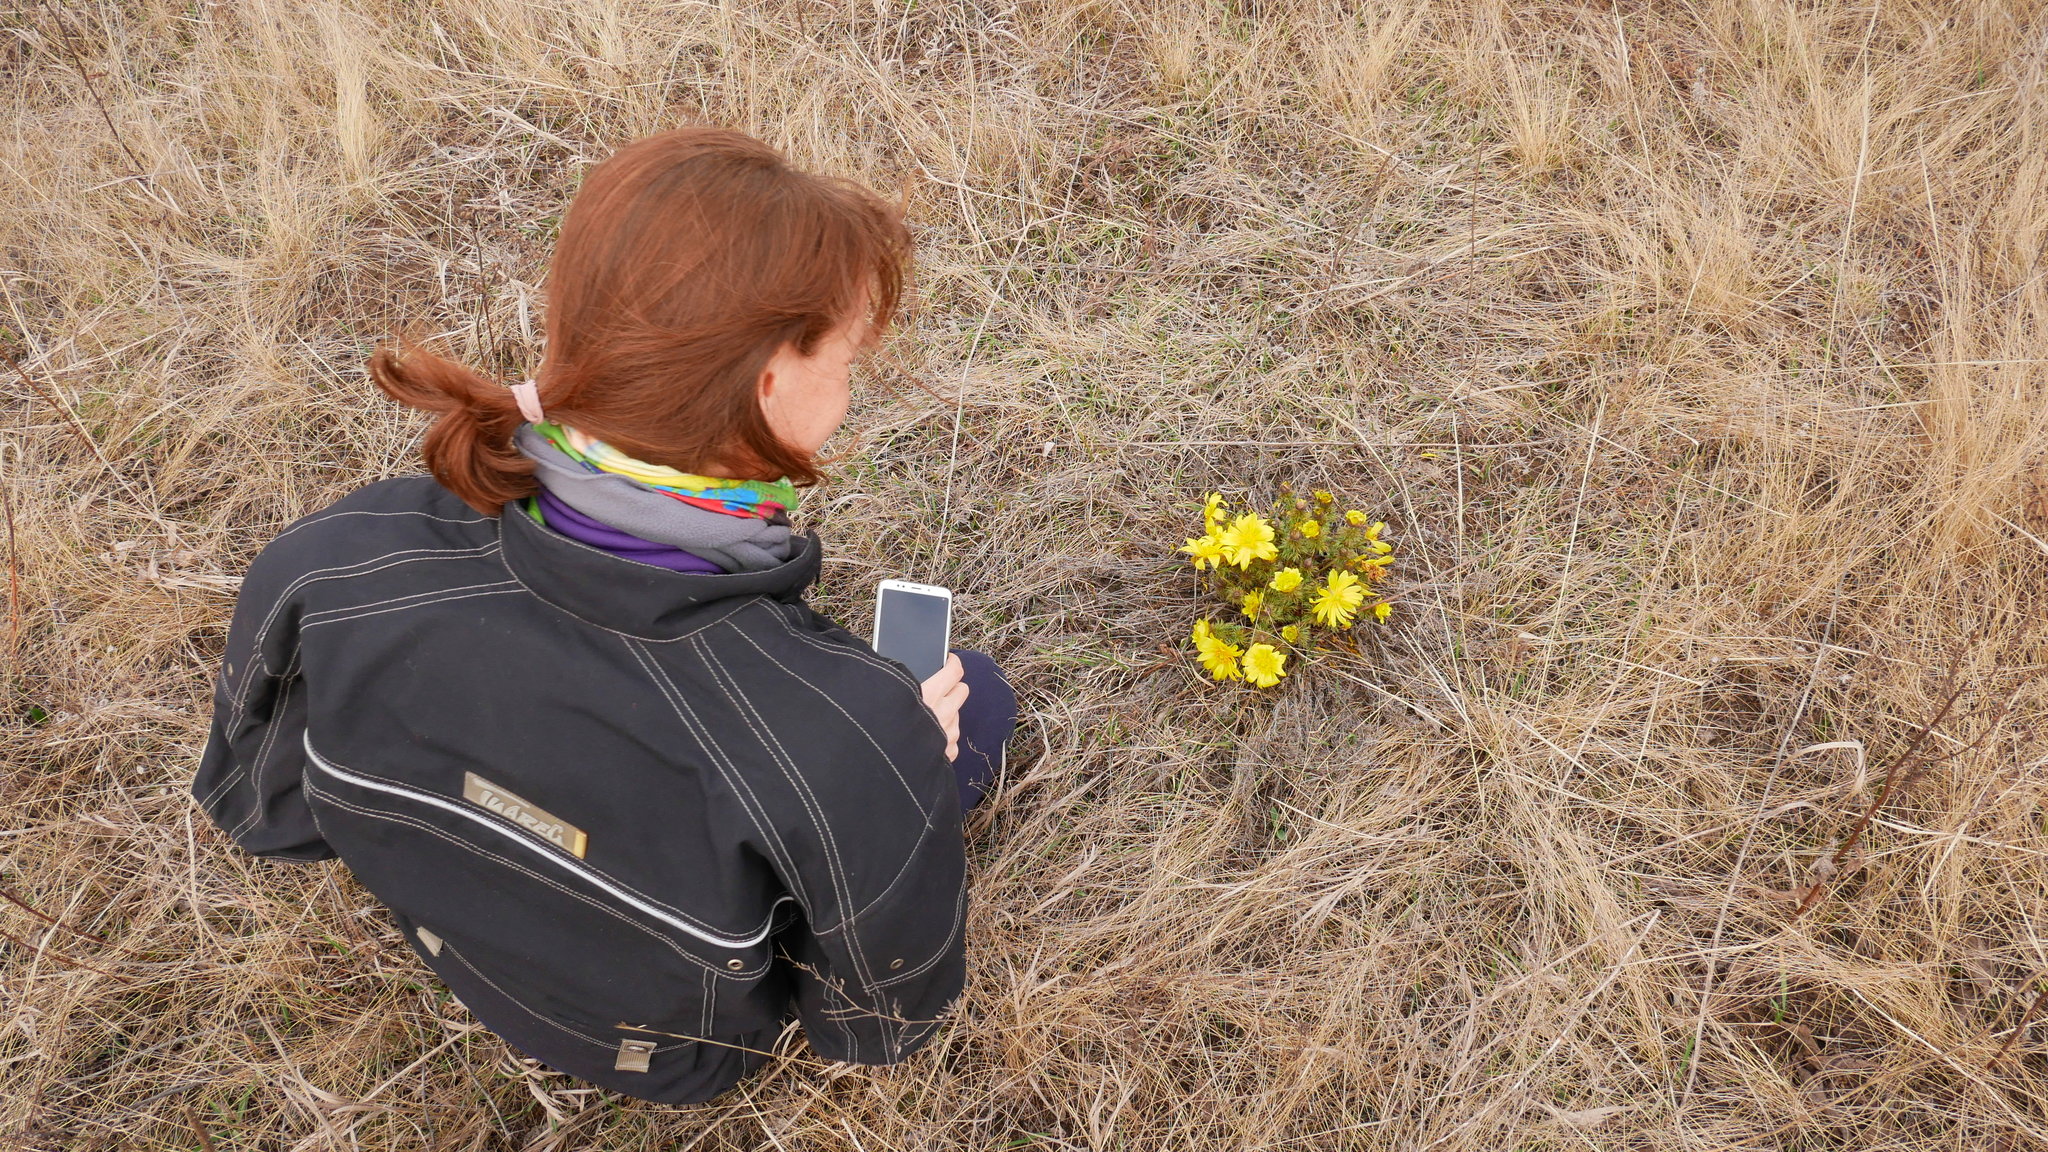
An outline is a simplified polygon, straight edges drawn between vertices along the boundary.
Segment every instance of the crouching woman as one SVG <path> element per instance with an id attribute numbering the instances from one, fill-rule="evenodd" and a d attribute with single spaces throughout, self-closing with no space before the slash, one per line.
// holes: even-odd
<path id="1" fill-rule="evenodd" d="M 566 215 L 548 280 L 547 354 L 533 381 L 510 389 L 422 351 L 378 354 L 371 375 L 392 398 L 440 415 L 422 443 L 428 474 L 375 482 L 288 526 L 250 566 L 232 622 L 194 798 L 244 850 L 299 860 L 341 859 L 391 913 L 412 947 L 483 1024 L 546 1065 L 637 1098 L 684 1104 L 716 1096 L 762 1063 L 791 1019 L 823 1058 L 882 1065 L 903 1060 L 928 1040 L 962 987 L 966 880 L 960 818 L 999 770 L 1016 699 L 985 655 L 960 651 L 924 683 L 804 602 L 820 568 L 820 538 L 791 524 L 799 490 L 819 479 L 815 455 L 847 413 L 850 364 L 890 323 L 910 255 L 899 217 L 868 190 L 795 171 L 772 149 L 740 134 L 697 128 L 640 140 L 593 169 Z"/>

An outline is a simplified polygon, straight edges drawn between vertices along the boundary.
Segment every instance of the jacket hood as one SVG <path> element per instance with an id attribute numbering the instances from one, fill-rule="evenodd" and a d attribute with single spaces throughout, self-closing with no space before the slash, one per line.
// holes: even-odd
<path id="1" fill-rule="evenodd" d="M 792 538 L 791 559 L 775 567 L 756 571 L 716 574 L 682 573 L 636 562 L 598 550 L 536 524 L 513 502 L 505 505 L 499 518 L 503 560 L 514 577 L 534 595 L 572 615 L 611 630 L 653 640 L 672 640 L 701 624 L 703 610 L 725 600 L 765 595 L 786 602 L 798 602 L 821 571 L 822 546 L 814 530 Z"/>

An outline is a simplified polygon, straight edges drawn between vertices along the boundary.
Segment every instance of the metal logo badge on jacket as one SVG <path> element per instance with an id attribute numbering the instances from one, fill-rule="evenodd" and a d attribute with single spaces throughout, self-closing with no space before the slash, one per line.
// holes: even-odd
<path id="1" fill-rule="evenodd" d="M 464 772 L 464 798 L 521 826 L 564 849 L 580 859 L 586 855 L 587 837 L 584 832 L 511 792 L 482 778 L 473 772 Z"/>

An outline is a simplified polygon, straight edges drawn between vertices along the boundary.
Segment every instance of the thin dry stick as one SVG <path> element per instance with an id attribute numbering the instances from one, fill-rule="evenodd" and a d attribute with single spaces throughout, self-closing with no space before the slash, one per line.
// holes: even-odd
<path id="1" fill-rule="evenodd" d="M 12 506 L 12 480 L 9 474 L 0 476 L 0 514 L 4 514 L 8 559 L 8 599 L 9 641 L 7 669 L 19 669 L 19 654 L 21 623 L 19 576 L 19 557 Z M 0 446 L 0 459 L 4 459 L 13 446 Z"/>
<path id="2" fill-rule="evenodd" d="M 60 920 L 38 910 L 8 891 L 4 887 L 0 887 L 0 898 L 9 902 L 46 924 L 87 938 L 107 947 L 121 951 L 136 959 L 147 961 L 148 957 L 118 945 L 95 933 L 64 924 Z"/>
<path id="3" fill-rule="evenodd" d="M 481 347 L 480 359 L 486 371 L 494 378 L 501 376 L 501 362 L 498 339 L 491 317 L 491 306 L 494 293 L 492 283 L 485 265 L 484 236 L 479 210 L 471 208 L 467 215 L 467 219 L 476 267 L 477 317 Z"/>
<path id="4" fill-rule="evenodd" d="M 51 390 L 46 388 L 27 372 L 18 358 L 10 358 L 9 365 L 22 380 L 40 397 L 60 412 L 74 431 L 86 444 L 107 471 L 127 492 L 139 507 L 148 507 L 148 503 L 105 454 L 69 405 L 65 403 Z"/>
<path id="5" fill-rule="evenodd" d="M 1987 1072 L 2009 1052 L 2026 1030 L 2038 1010 L 2042 1007 L 2044 1000 L 2048 1000 L 2048 985 L 2044 985 L 2025 1010 L 2010 1036 L 1986 1062 L 1984 1067 Z"/>
<path id="6" fill-rule="evenodd" d="M 1708 963 L 1701 990 L 1699 1010 L 1695 1017 L 1685 1079 L 1676 1102 L 1683 1107 L 1697 1081 L 1706 1028 L 1720 967 L 1711 956 L 1720 949 L 1730 909 L 1761 819 L 1747 820 L 1718 910 L 1707 954 Z M 1793 713 L 1782 731 L 1763 789 L 1760 810 L 1767 810 L 1779 775 L 1785 766 L 1794 737 L 1812 699 L 1824 663 L 1833 646 L 1837 614 L 1840 607 L 1841 587 L 1836 583 L 1825 626 Z"/>
<path id="7" fill-rule="evenodd" d="M 131 977 L 105 970 L 45 947 L 39 947 L 12 935 L 0 929 L 0 939 L 4 939 L 26 949 L 35 954 L 46 955 L 68 965 L 87 970 L 127 983 L 134 983 Z"/>
<path id="8" fill-rule="evenodd" d="M 1888 767 L 1878 793 L 1829 858 L 1831 865 L 1838 870 L 1877 814 L 1895 790 L 1902 791 L 1925 775 L 1935 761 L 1919 758 L 1921 748 L 1955 707 L 1966 689 L 1960 682 L 1960 666 L 1962 655 L 1960 649 L 1952 657 L 1945 679 L 1946 696 L 1934 716 L 1923 724 L 1905 749 Z M 1792 914 L 1795 918 L 1812 908 L 1827 888 L 1826 880 L 1817 878 Z"/>
<path id="9" fill-rule="evenodd" d="M 135 180 L 146 180 L 145 166 L 128 145 L 113 120 L 105 102 L 93 81 L 93 75 L 74 43 L 69 25 L 52 0 L 42 0 L 43 6 L 49 13 L 56 26 L 56 34 L 52 39 L 67 58 L 67 62 L 79 76 L 94 104 L 117 144 L 135 167 Z"/>

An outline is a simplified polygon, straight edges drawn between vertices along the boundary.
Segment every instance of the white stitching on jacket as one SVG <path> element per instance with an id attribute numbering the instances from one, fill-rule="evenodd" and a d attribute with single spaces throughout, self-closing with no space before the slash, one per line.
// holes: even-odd
<path id="1" fill-rule="evenodd" d="M 498 992 L 500 996 L 535 1019 L 594 1046 L 609 1047 L 605 1042 L 539 1012 L 508 992 L 462 956 L 460 952 L 444 941 L 441 950 L 451 956 L 477 978 Z"/>
<path id="2" fill-rule="evenodd" d="M 729 628 L 733 634 L 745 640 L 777 667 L 811 689 L 849 720 L 869 741 L 880 754 L 913 802 L 922 818 L 929 821 L 931 814 L 892 757 L 864 724 L 829 694 L 813 682 L 788 667 L 737 626 Z"/>
<path id="3" fill-rule="evenodd" d="M 351 620 L 428 605 L 481 597 L 524 593 L 524 589 L 516 587 L 509 587 L 495 590 L 472 592 L 461 595 L 444 596 L 434 600 L 358 613 L 349 616 L 335 617 L 314 622 L 306 627 Z"/>
<path id="4" fill-rule="evenodd" d="M 956 898 L 953 921 L 943 942 L 937 950 L 922 963 L 915 967 L 878 982 L 877 988 L 886 988 L 925 973 L 937 964 L 946 954 L 962 929 L 967 899 L 967 891 L 964 884 Z"/>
<path id="5" fill-rule="evenodd" d="M 356 768 L 339 765 L 330 758 L 312 751 L 313 758 L 322 761 L 322 766 L 340 769 L 336 774 L 343 778 L 356 777 L 358 785 L 415 794 L 424 801 L 471 818 L 496 830 L 503 830 L 509 839 L 526 846 L 530 843 L 524 836 L 464 806 L 421 788 Z M 710 935 L 733 935 L 714 925 L 648 893 L 619 877 L 579 857 L 573 865 L 563 859 L 562 865 L 572 871 L 592 874 L 622 890 L 630 898 L 648 903 L 693 923 Z M 767 937 L 775 910 L 771 905 L 770 913 L 754 937 L 754 942 Z M 533 842 L 534 849 L 550 859 L 558 859 L 545 847 Z M 304 740 L 311 752 L 309 736 Z"/>
<path id="6" fill-rule="evenodd" d="M 767 811 L 744 774 L 726 756 L 724 750 L 709 736 L 710 728 L 697 715 L 651 655 L 636 647 L 628 637 L 627 646 L 684 724 L 690 734 L 737 797 L 743 795 L 742 806 L 773 856 L 796 888 L 793 897 L 808 918 L 813 903 L 777 830 L 767 816 Z"/>
<path id="7" fill-rule="evenodd" d="M 311 760 L 326 773 L 359 786 L 405 796 L 452 813 L 495 832 L 571 874 L 580 875 L 643 912 L 668 921 L 676 927 L 707 942 L 728 948 L 751 948 L 769 937 L 773 916 L 773 907 L 757 932 L 745 938 L 705 927 L 694 918 L 642 893 L 582 861 L 571 861 L 505 824 L 483 814 L 422 789 L 401 785 L 339 766 L 313 749 L 309 734 L 302 741 Z"/>
<path id="8" fill-rule="evenodd" d="M 514 871 L 582 902 L 663 943 L 683 959 L 697 965 L 718 976 L 749 981 L 757 979 L 767 971 L 768 965 L 736 973 L 721 970 L 661 933 L 628 917 L 617 909 L 527 868 L 519 863 L 415 818 L 355 804 L 315 785 L 311 793 L 336 807 L 363 816 L 411 826 L 497 862 Z"/>
<path id="9" fill-rule="evenodd" d="M 436 516 L 423 511 L 413 510 L 390 511 L 350 510 L 342 512 L 325 511 L 313 514 L 281 531 L 273 540 L 285 537 L 303 528 L 348 516 L 412 516 L 451 524 L 481 524 L 486 518 L 480 515 L 467 519 L 459 519 Z"/>
<path id="10" fill-rule="evenodd" d="M 274 722 L 277 714 L 288 710 L 291 694 L 297 682 L 297 672 L 301 663 L 301 650 L 295 646 L 284 676 L 275 678 L 280 685 L 277 697 L 272 706 L 273 722 L 269 722 L 248 775 L 252 792 L 250 810 L 230 832 L 231 837 L 239 841 L 243 833 L 254 826 L 263 813 L 265 793 L 262 782 L 275 738 L 284 725 Z M 231 781 L 238 774 L 230 774 Z"/>
<path id="11" fill-rule="evenodd" d="M 837 908 L 843 921 L 852 904 L 849 870 L 840 854 L 829 824 L 809 784 L 759 714 L 742 694 L 735 695 L 736 680 L 706 644 L 699 640 L 693 645 L 704 658 L 713 678 L 789 781 L 804 805 L 827 855 Z M 873 982 L 872 966 L 866 955 L 859 935 L 850 929 L 844 934 L 848 955 L 855 967 L 854 975 L 864 992 L 879 1003 L 880 996 Z M 886 1051 L 893 1051 L 890 1021 L 877 1013 L 878 1024 Z"/>
<path id="12" fill-rule="evenodd" d="M 541 1013 L 494 981 L 453 947 L 444 942 L 443 949 L 451 954 L 473 974 L 496 991 L 506 1000 L 541 1022 L 546 1023 L 609 1052 L 617 1047 L 612 1040 L 592 1037 Z M 695 1045 L 696 1041 L 684 1041 L 675 1044 L 657 1045 L 651 1050 L 655 1053 L 670 1052 Z"/>
<path id="13" fill-rule="evenodd" d="M 859 909 L 852 911 L 841 919 L 857 921 L 862 915 L 886 898 L 910 871 L 912 865 L 915 861 L 918 847 L 921 847 L 925 840 L 936 832 L 941 830 L 938 825 L 933 822 L 934 812 L 924 807 L 923 803 L 917 798 L 915 792 L 911 790 L 912 799 L 925 823 L 924 830 L 918 842 L 906 856 L 896 875 L 889 882 L 880 893 Z M 906 790 L 910 790 L 908 783 L 893 760 L 868 731 L 864 725 L 860 725 L 858 720 L 849 715 L 849 719 L 853 721 L 863 731 L 882 753 L 899 780 L 904 783 Z M 812 687 L 830 700 L 830 696 L 799 674 L 782 665 L 780 661 L 776 660 L 749 637 L 744 637 L 779 667 Z M 859 653 L 848 649 L 840 645 L 825 645 L 812 641 L 814 645 L 826 651 L 846 655 L 860 655 Z M 781 614 L 777 614 L 778 621 L 782 623 L 785 629 L 798 639 L 810 640 L 796 631 Z M 900 681 L 907 679 L 900 670 L 891 665 L 887 665 Z M 874 664 L 879 662 L 872 658 L 868 658 L 863 661 L 869 664 Z M 732 630 L 738 634 L 743 635 L 736 626 Z M 877 988 L 890 982 L 882 981 Z M 840 711 L 845 715 L 845 709 L 841 707 Z M 837 927 L 833 928 L 825 931 L 835 931 Z M 836 707 L 838 702 L 833 701 Z M 933 723 L 937 724 L 934 717 Z"/>
<path id="14" fill-rule="evenodd" d="M 899 665 L 881 658 L 865 645 L 841 643 L 801 629 L 789 617 L 803 610 L 798 605 L 777 603 L 783 610 L 778 613 L 778 623 L 794 637 L 822 650 L 855 657 L 868 665 L 886 673 L 915 690 L 921 690 L 921 685 Z"/>
<path id="15" fill-rule="evenodd" d="M 307 614 L 301 620 L 300 631 L 316 625 L 341 621 L 439 603 L 448 600 L 469 598 L 461 593 L 480 595 L 522 591 L 514 581 L 505 580 L 494 582 L 428 590 L 361 604 L 339 606 Z"/>
<path id="16" fill-rule="evenodd" d="M 260 666 L 264 673 L 274 678 L 279 674 L 271 669 L 263 650 L 269 633 L 286 603 L 302 588 L 316 582 L 362 576 L 417 560 L 468 558 L 479 558 L 496 550 L 499 542 L 495 539 L 485 544 L 465 549 L 403 549 L 351 564 L 311 570 L 294 579 L 280 594 L 267 613 L 251 641 L 243 675 L 243 690 L 236 694 L 237 706 L 227 727 L 231 731 L 239 727 L 243 716 L 242 701 L 246 700 L 249 680 Z M 416 553 L 412 558 L 375 568 L 364 567 Z"/>

